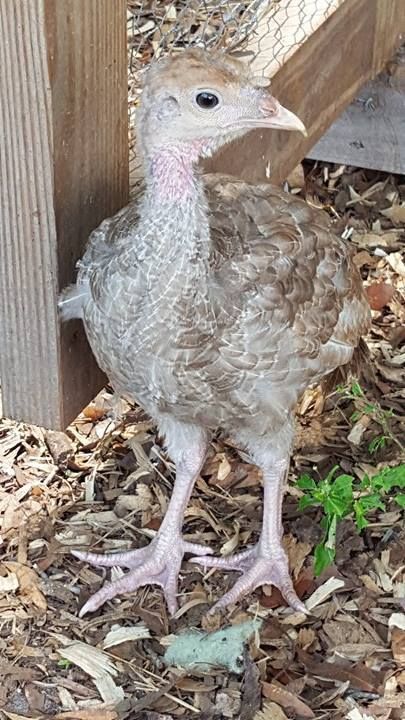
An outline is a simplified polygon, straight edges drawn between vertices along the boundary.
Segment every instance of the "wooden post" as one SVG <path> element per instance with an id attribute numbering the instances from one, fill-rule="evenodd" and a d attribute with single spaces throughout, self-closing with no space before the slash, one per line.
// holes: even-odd
<path id="1" fill-rule="evenodd" d="M 92 229 L 127 202 L 128 192 L 126 0 L 0 0 L 0 293 L 0 371 L 4 415 L 53 428 L 64 428 L 99 389 L 103 380 L 90 351 L 80 322 L 60 326 L 56 306 L 57 290 L 73 280 L 75 264 Z"/>
<path id="2" fill-rule="evenodd" d="M 284 181 L 288 174 L 313 146 L 354 97 L 361 86 L 383 68 L 401 41 L 401 33 L 405 33 L 405 0 L 339 0 L 333 13 L 297 44 L 278 68 L 271 62 L 272 45 L 269 41 L 263 51 L 269 53 L 268 62 L 274 95 L 287 107 L 297 113 L 307 127 L 308 135 L 306 139 L 297 133 L 289 133 L 277 131 L 254 131 L 230 147 L 223 150 L 205 165 L 208 171 L 225 172 L 252 182 L 270 181 L 276 183 Z M 258 57 L 259 64 L 266 68 L 266 58 Z M 257 51 L 258 41 L 253 38 L 253 49 Z M 297 24 L 296 31 L 302 33 L 302 28 Z M 266 23 L 263 18 L 261 28 Z M 300 22 L 300 13 L 296 20 Z"/>

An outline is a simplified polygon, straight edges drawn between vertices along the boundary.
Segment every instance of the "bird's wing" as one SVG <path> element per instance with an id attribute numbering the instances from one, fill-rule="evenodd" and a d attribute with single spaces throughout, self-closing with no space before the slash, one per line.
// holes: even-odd
<path id="1" fill-rule="evenodd" d="M 210 209 L 210 220 L 213 243 L 212 264 L 215 280 L 215 298 L 219 322 L 223 324 L 221 356 L 228 362 L 238 367 L 281 380 L 290 374 L 306 369 L 303 375 L 307 383 L 311 374 L 325 373 L 350 359 L 351 351 L 368 325 L 369 309 L 363 294 L 361 280 L 346 244 L 332 232 L 327 214 L 312 208 L 302 200 L 268 184 L 252 185 L 234 179 L 212 175 L 205 178 Z"/>
<path id="2" fill-rule="evenodd" d="M 139 218 L 139 202 L 137 198 L 119 211 L 113 216 L 106 219 L 90 234 L 84 255 L 78 264 L 80 281 L 86 281 L 92 274 L 94 269 L 98 269 L 101 265 L 108 264 L 109 259 L 118 255 L 128 243 L 128 239 L 130 238 L 137 226 Z"/>

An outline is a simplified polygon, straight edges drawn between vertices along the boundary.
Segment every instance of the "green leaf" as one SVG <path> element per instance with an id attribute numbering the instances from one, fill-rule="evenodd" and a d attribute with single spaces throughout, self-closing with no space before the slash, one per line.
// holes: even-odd
<path id="1" fill-rule="evenodd" d="M 363 411 L 366 414 L 371 414 L 375 412 L 377 408 L 376 407 L 374 404 L 368 403 L 364 406 Z"/>
<path id="2" fill-rule="evenodd" d="M 385 510 L 385 505 L 379 494 L 370 494 L 365 496 L 361 497 L 354 501 L 354 509 L 356 524 L 359 531 L 363 530 L 369 523 L 366 517 L 366 514 L 371 511 L 376 509 Z"/>
<path id="3" fill-rule="evenodd" d="M 319 506 L 319 502 L 315 500 L 312 496 L 303 496 L 299 501 L 298 506 L 298 510 L 301 511 L 306 509 L 309 507 Z"/>
<path id="4" fill-rule="evenodd" d="M 357 410 L 355 411 L 354 411 L 350 417 L 350 420 L 355 423 L 358 419 L 359 420 L 363 413 Z"/>
<path id="5" fill-rule="evenodd" d="M 328 529 L 330 524 L 330 517 L 329 515 L 325 515 L 321 518 L 320 522 L 320 526 L 326 533 Z"/>
<path id="6" fill-rule="evenodd" d="M 370 511 L 377 509 L 384 511 L 385 509 L 385 504 L 382 499 L 380 494 L 374 493 L 359 498 L 356 502 L 358 506 L 360 506 L 365 512 Z"/>
<path id="7" fill-rule="evenodd" d="M 336 465 L 331 469 L 323 482 L 323 484 L 327 485 L 330 484 L 337 471 L 340 469 L 338 465 Z"/>
<path id="8" fill-rule="evenodd" d="M 365 474 L 361 481 L 360 485 L 360 489 L 363 490 L 367 489 L 371 487 L 371 480 L 367 474 Z"/>
<path id="9" fill-rule="evenodd" d="M 349 475 L 340 475 L 333 483 L 327 498 L 325 500 L 324 505 L 325 511 L 329 514 L 336 514 L 340 519 L 352 511 L 353 495 L 353 477 Z"/>
<path id="10" fill-rule="evenodd" d="M 319 576 L 327 567 L 333 563 L 335 556 L 335 548 L 331 548 L 327 547 L 323 544 L 319 544 L 315 547 L 314 558 L 314 571 L 316 576 Z"/>
<path id="11" fill-rule="evenodd" d="M 394 499 L 395 501 L 400 507 L 405 509 L 405 494 L 398 494 L 400 495 L 396 495 Z"/>
<path id="12" fill-rule="evenodd" d="M 298 478 L 297 483 L 297 484 L 300 489 L 307 490 L 312 490 L 316 489 L 317 486 L 313 478 L 307 474 L 303 474 Z"/>
<path id="13" fill-rule="evenodd" d="M 405 464 L 400 465 L 392 468 L 386 468 L 381 472 L 373 476 L 370 480 L 370 484 L 373 489 L 378 490 L 383 489 L 386 493 L 396 487 L 405 488 Z"/>
<path id="14" fill-rule="evenodd" d="M 365 512 L 363 507 L 356 501 L 354 505 L 355 519 L 357 528 L 360 532 L 368 526 L 369 522 L 365 516 Z"/>
<path id="15" fill-rule="evenodd" d="M 368 450 L 371 454 L 375 454 L 380 449 L 385 447 L 387 439 L 387 437 L 383 435 L 375 437 L 368 445 Z"/>
<path id="16" fill-rule="evenodd" d="M 353 382 L 350 389 L 352 395 L 356 397 L 362 397 L 363 395 L 363 391 L 359 383 L 357 382 Z"/>
<path id="17" fill-rule="evenodd" d="M 348 497 L 352 497 L 353 476 L 344 474 L 338 476 L 335 480 L 333 484 L 333 490 L 337 492 L 341 493 Z"/>

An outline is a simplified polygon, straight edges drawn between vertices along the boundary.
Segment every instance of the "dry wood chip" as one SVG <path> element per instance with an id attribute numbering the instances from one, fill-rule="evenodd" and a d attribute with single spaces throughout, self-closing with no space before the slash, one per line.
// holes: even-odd
<path id="1" fill-rule="evenodd" d="M 362 250 L 356 254 L 353 259 L 355 265 L 359 268 L 361 268 L 366 265 L 367 266 L 372 267 L 376 265 L 378 261 L 378 258 L 371 256 L 366 250 Z"/>
<path id="2" fill-rule="evenodd" d="M 240 527 L 238 522 L 235 522 L 236 529 L 230 539 L 221 546 L 220 551 L 221 556 L 227 556 L 233 553 L 237 547 L 239 543 L 240 535 L 239 533 Z"/>
<path id="3" fill-rule="evenodd" d="M 383 590 L 387 593 L 391 593 L 393 590 L 393 585 L 390 577 L 387 571 L 387 569 L 383 562 L 376 557 L 373 562 L 375 568 L 378 575 L 378 579 Z"/>
<path id="4" fill-rule="evenodd" d="M 118 676 L 118 671 L 113 662 L 108 655 L 99 649 L 79 641 L 68 642 L 63 638 L 64 642 L 63 647 L 57 649 L 58 654 L 63 658 L 68 660 L 78 666 L 93 678 L 97 678 L 105 674 L 109 674 L 114 677 Z M 56 636 L 59 638 L 62 640 L 62 636 Z"/>
<path id="5" fill-rule="evenodd" d="M 11 572 L 4 576 L 0 576 L 0 593 L 5 593 L 14 592 L 19 588 L 19 583 L 16 573 Z"/>
<path id="6" fill-rule="evenodd" d="M 301 699 L 278 684 L 263 682 L 262 687 L 263 695 L 283 708 L 290 711 L 303 718 L 314 718 L 315 716 L 311 708 Z"/>
<path id="7" fill-rule="evenodd" d="M 0 675 L 3 680 L 7 676 L 11 676 L 13 679 L 23 681 L 30 681 L 34 680 L 38 678 L 38 671 L 34 670 L 30 668 L 21 668 L 8 662 L 2 661 L 0 663 Z"/>
<path id="8" fill-rule="evenodd" d="M 305 604 L 308 610 L 310 611 L 316 607 L 321 604 L 331 595 L 337 590 L 345 586 L 345 582 L 342 580 L 337 578 L 331 577 L 322 585 L 316 589 L 312 595 L 306 600 Z"/>
<path id="9" fill-rule="evenodd" d="M 391 634 L 391 648 L 393 657 L 396 662 L 401 665 L 405 665 L 405 630 L 402 630 L 397 627 L 394 627 Z"/>
<path id="10" fill-rule="evenodd" d="M 216 711 L 219 714 L 221 718 L 233 718 L 239 714 L 240 706 L 240 692 L 235 689 L 228 689 L 225 691 L 218 691 L 215 698 Z"/>
<path id="11" fill-rule="evenodd" d="M 92 541 L 92 537 L 90 533 L 84 534 L 78 534 L 78 532 L 68 528 L 67 528 L 62 531 L 55 534 L 55 540 L 62 545 L 77 546 L 86 546 L 90 545 Z"/>
<path id="12" fill-rule="evenodd" d="M 368 197 L 369 193 L 366 192 L 360 195 L 353 187 L 349 185 L 350 201 L 346 202 L 346 207 L 349 207 L 358 204 L 367 206 L 372 207 L 376 204 L 375 201 L 369 200 Z"/>
<path id="13" fill-rule="evenodd" d="M 263 708 L 256 713 L 253 720 L 288 720 L 288 719 L 282 708 L 278 704 L 268 701 L 263 704 Z"/>
<path id="14" fill-rule="evenodd" d="M 389 208 L 384 209 L 380 211 L 380 213 L 391 220 L 395 224 L 405 224 L 405 203 L 397 204 L 393 205 Z"/>
<path id="15" fill-rule="evenodd" d="M 359 419 L 353 426 L 350 432 L 347 437 L 348 441 L 357 446 L 359 446 L 362 440 L 364 433 L 371 421 L 370 415 L 362 415 Z"/>
<path id="16" fill-rule="evenodd" d="M 165 19 L 170 22 L 175 22 L 177 17 L 177 10 L 174 4 L 171 4 L 165 11 Z"/>
<path id="17" fill-rule="evenodd" d="M 394 613 L 389 617 L 388 625 L 390 630 L 391 644 L 391 649 L 394 660 L 399 664 L 404 665 L 405 663 L 405 613 Z"/>
<path id="18" fill-rule="evenodd" d="M 368 575 L 361 575 L 360 578 L 366 588 L 372 592 L 382 596 L 383 592 L 383 591 L 372 578 Z"/>
<path id="19" fill-rule="evenodd" d="M 405 613 L 393 613 L 390 617 L 388 623 L 388 624 L 390 628 L 395 627 L 405 631 Z"/>
<path id="20" fill-rule="evenodd" d="M 186 510 L 184 514 L 184 519 L 191 518 L 201 518 L 205 520 L 213 529 L 218 535 L 223 528 L 222 524 L 215 521 L 215 520 L 209 512 L 203 508 L 199 507 L 195 505 L 190 505 Z"/>
<path id="21" fill-rule="evenodd" d="M 313 656 L 301 650 L 298 650 L 298 657 L 305 667 L 306 671 L 321 678 L 328 679 L 344 683 L 349 682 L 351 687 L 361 691 L 372 693 L 377 693 L 384 677 L 384 673 L 380 673 L 372 671 L 364 664 L 360 663 L 353 665 L 348 663 L 338 664 L 327 662 L 320 656 Z"/>
<path id="22" fill-rule="evenodd" d="M 76 704 L 70 691 L 64 687 L 59 686 L 58 689 L 58 693 L 59 697 L 62 707 L 65 711 L 70 711 L 76 709 Z"/>
<path id="23" fill-rule="evenodd" d="M 352 242 L 364 247 L 394 247 L 400 242 L 400 232 L 396 230 L 391 230 L 384 233 L 368 232 L 360 233 L 354 232 L 350 238 Z"/>
<path id="24" fill-rule="evenodd" d="M 74 451 L 74 447 L 72 442 L 66 433 L 50 430 L 45 431 L 45 439 L 52 457 L 57 464 L 65 464 Z"/>
<path id="25" fill-rule="evenodd" d="M 206 604 L 208 601 L 208 596 L 204 591 L 197 593 L 193 592 L 193 597 L 189 600 L 184 603 L 176 612 L 174 616 L 175 619 L 178 619 L 188 612 L 189 610 L 202 604 Z"/>
<path id="26" fill-rule="evenodd" d="M 128 512 L 142 512 L 152 508 L 154 501 L 153 495 L 150 487 L 143 483 L 137 484 L 135 494 L 127 495 L 119 495 L 116 501 L 115 512 L 117 516 L 121 517 Z"/>
<path id="27" fill-rule="evenodd" d="M 219 460 L 219 464 L 217 472 L 217 481 L 222 482 L 227 478 L 231 471 L 231 466 L 229 462 L 225 453 L 218 453 L 217 457 Z"/>
<path id="28" fill-rule="evenodd" d="M 99 649 L 79 641 L 75 641 L 65 645 L 61 648 L 57 649 L 58 654 L 63 658 L 68 660 L 79 667 L 92 678 L 103 700 L 106 704 L 115 705 L 122 701 L 124 697 L 123 689 L 115 684 L 113 678 L 118 675 L 118 670 L 108 655 Z"/>
<path id="29" fill-rule="evenodd" d="M 317 696 L 312 702 L 312 707 L 314 710 L 320 708 L 324 705 L 330 705 L 331 701 L 340 696 L 343 696 L 348 690 L 350 686 L 350 682 L 348 681 L 345 683 L 341 683 L 338 687 L 327 690 Z"/>
<path id="30" fill-rule="evenodd" d="M 47 609 L 47 602 L 44 594 L 42 591 L 42 581 L 34 570 L 20 563 L 10 561 L 5 563 L 5 566 L 9 571 L 17 576 L 19 587 L 19 593 L 24 603 L 33 606 L 42 613 L 45 613 Z"/>
<path id="31" fill-rule="evenodd" d="M 388 262 L 395 272 L 400 276 L 405 278 L 405 264 L 403 259 L 403 255 L 401 252 L 389 253 L 386 258 Z M 404 208 L 405 211 L 405 205 Z"/>
<path id="32" fill-rule="evenodd" d="M 3 708 L 2 709 L 2 713 L 4 713 L 4 717 L 9 719 L 7 720 L 27 720 L 27 715 L 22 715 L 12 712 L 8 711 Z M 30 717 L 29 715 L 30 720 L 43 720 L 44 717 L 43 714 L 39 715 L 34 715 L 30 714 Z"/>
<path id="33" fill-rule="evenodd" d="M 144 623 L 140 623 L 131 627 L 123 626 L 113 626 L 107 634 L 102 642 L 103 650 L 129 641 L 136 641 L 151 637 L 150 632 Z"/>
<path id="34" fill-rule="evenodd" d="M 288 556 L 290 570 L 296 580 L 300 573 L 306 558 L 310 553 L 312 548 L 312 543 L 300 542 L 291 534 L 286 534 L 283 539 L 283 544 Z"/>
<path id="35" fill-rule="evenodd" d="M 347 720 L 375 720 L 374 716 L 369 715 L 368 713 L 364 712 L 358 708 L 354 708 L 353 710 L 349 711 L 347 715 L 345 716 Z"/>
<path id="36" fill-rule="evenodd" d="M 106 708 L 105 706 L 100 704 L 100 705 L 88 709 L 84 708 L 83 709 L 79 708 L 72 711 L 63 712 L 53 716 L 54 720 L 118 720 L 118 714 L 114 710 Z"/>
<path id="37" fill-rule="evenodd" d="M 297 645 L 306 651 L 312 644 L 316 638 L 316 634 L 312 628 L 301 628 L 298 633 L 297 640 Z"/>
<path id="38" fill-rule="evenodd" d="M 386 652 L 386 650 L 379 645 L 371 643 L 343 643 L 334 647 L 333 650 L 334 654 L 347 660 L 350 660 L 356 662 L 364 660 L 377 652 Z"/>
<path id="39" fill-rule="evenodd" d="M 175 682 L 175 687 L 184 691 L 196 693 L 205 693 L 210 692 L 214 689 L 216 689 L 217 685 L 208 685 L 201 681 L 186 677 L 179 677 L 181 678 Z"/>
<path id="40" fill-rule="evenodd" d="M 115 524 L 119 521 L 116 515 L 113 511 L 107 510 L 96 512 L 91 513 L 85 512 L 82 518 L 91 526 L 97 528 L 107 525 Z"/>

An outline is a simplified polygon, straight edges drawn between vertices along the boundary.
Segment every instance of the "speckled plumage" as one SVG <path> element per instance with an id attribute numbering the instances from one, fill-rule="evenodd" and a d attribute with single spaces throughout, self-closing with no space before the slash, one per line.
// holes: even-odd
<path id="1" fill-rule="evenodd" d="M 178 462 L 187 455 L 188 427 L 201 435 L 202 448 L 211 430 L 220 428 L 247 448 L 262 469 L 280 464 L 280 472 L 273 484 L 279 491 L 288 465 L 293 408 L 306 387 L 349 360 L 369 322 L 369 310 L 358 274 L 345 243 L 333 233 L 327 214 L 309 207 L 304 201 L 267 184 L 254 185 L 221 175 L 203 175 L 195 168 L 199 157 L 212 153 L 218 146 L 251 128 L 245 116 L 256 103 L 259 126 L 263 125 L 262 113 L 277 116 L 278 110 L 267 90 L 255 86 L 244 67 L 236 61 L 195 51 L 188 54 L 188 63 L 179 56 L 151 69 L 146 80 L 145 99 L 140 113 L 142 150 L 145 158 L 146 187 L 142 196 L 94 231 L 79 267 L 76 285 L 63 299 L 79 297 L 74 314 L 81 315 L 94 354 L 117 392 L 142 405 L 157 422 Z M 220 86 L 226 120 L 204 127 L 204 113 L 198 116 L 201 129 L 191 116 L 187 125 L 188 88 Z M 235 104 L 243 120 L 229 122 Z M 154 97 L 164 97 L 157 106 Z M 178 86 L 184 95 L 175 95 Z"/>

